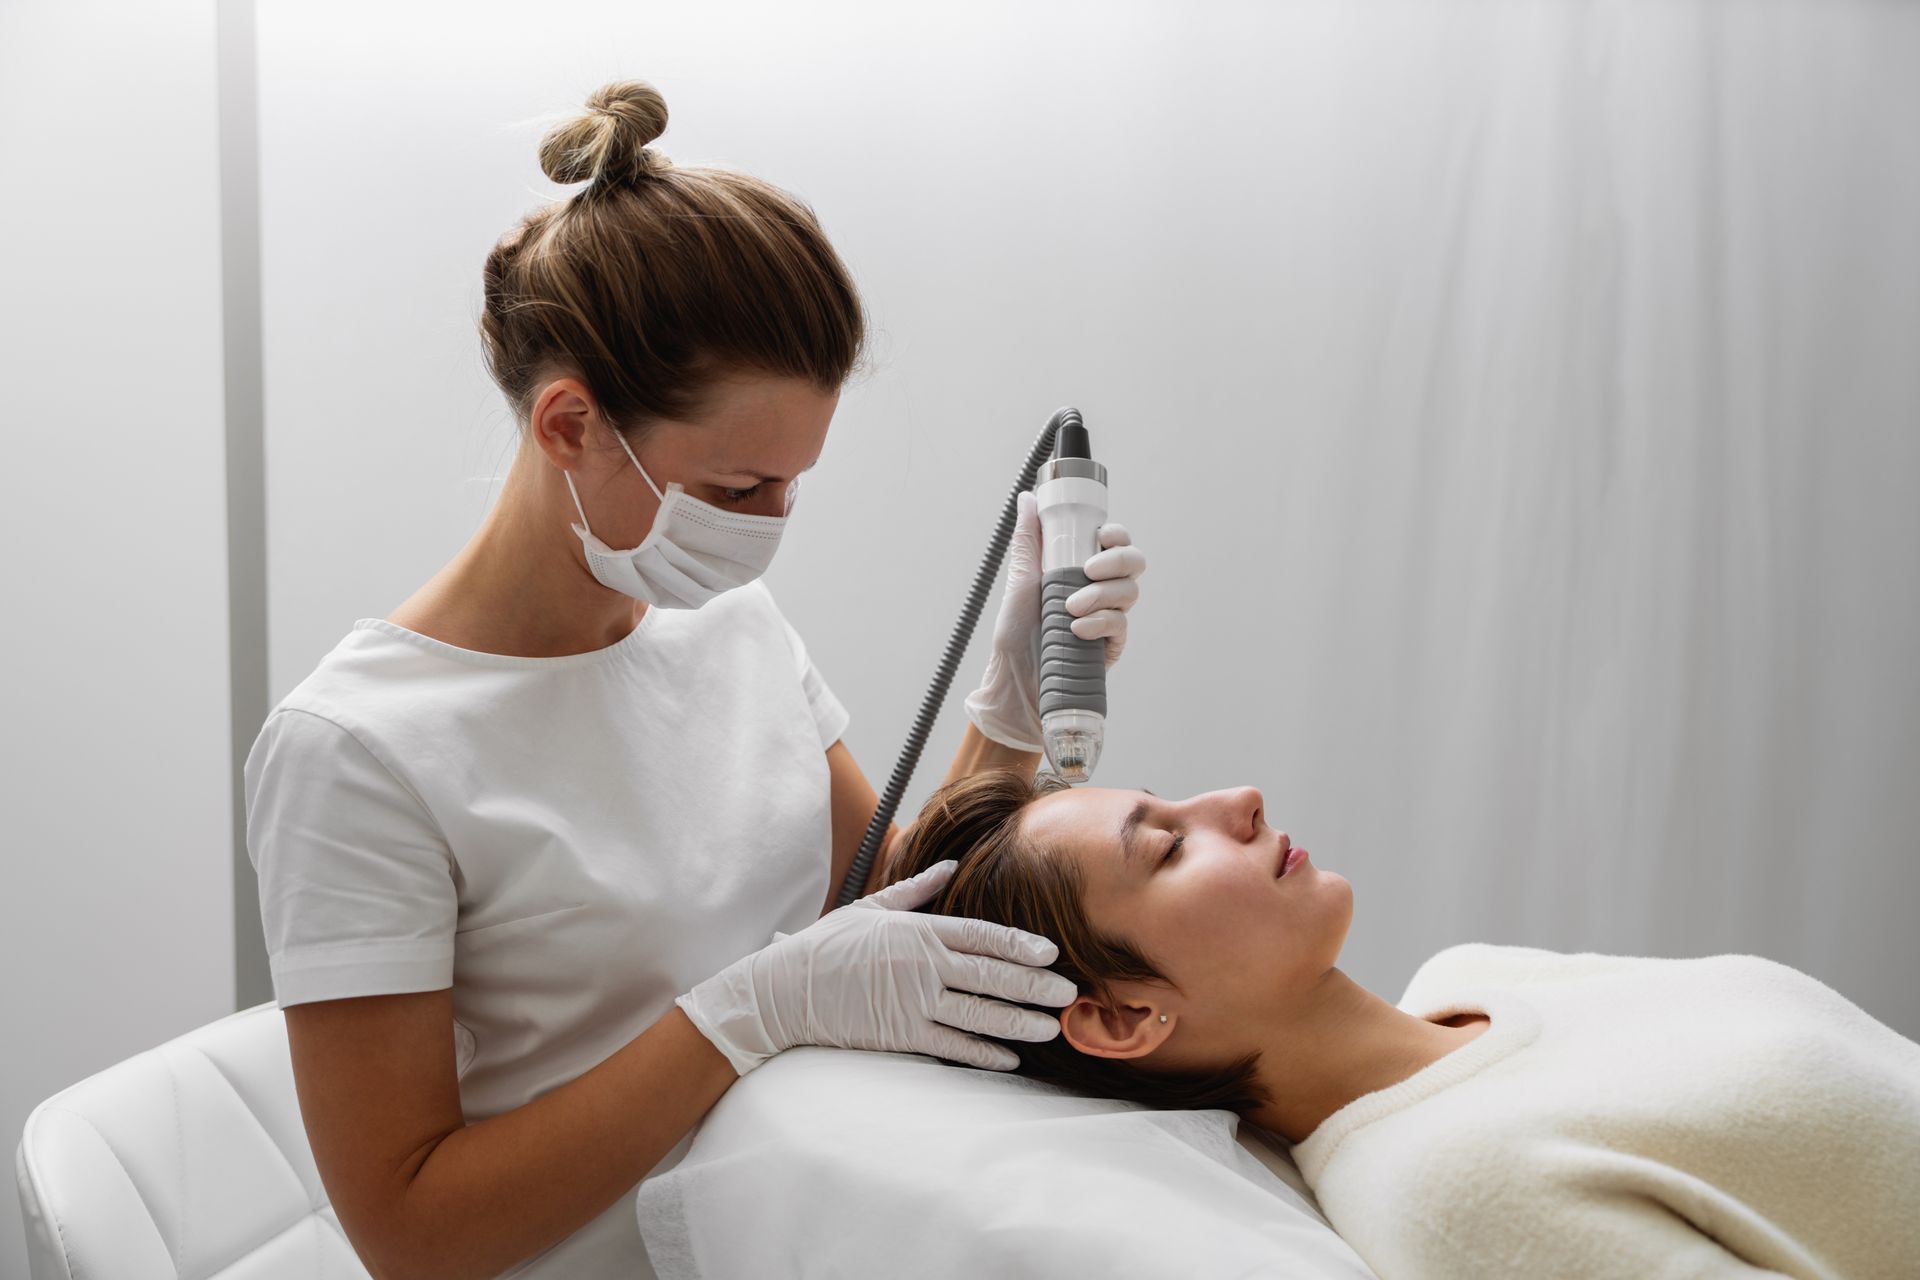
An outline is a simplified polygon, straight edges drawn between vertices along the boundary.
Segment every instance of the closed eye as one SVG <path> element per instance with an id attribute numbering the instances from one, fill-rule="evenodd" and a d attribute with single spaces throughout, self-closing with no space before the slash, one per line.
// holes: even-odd
<path id="1" fill-rule="evenodd" d="M 1161 865 L 1164 865 L 1177 855 L 1183 845 L 1185 838 L 1184 834 L 1177 836 L 1169 847 L 1167 854 L 1163 857 Z"/>
<path id="2" fill-rule="evenodd" d="M 763 487 L 764 481 L 749 488 L 743 489 L 723 488 L 720 491 L 725 502 L 742 502 L 757 492 Z"/>

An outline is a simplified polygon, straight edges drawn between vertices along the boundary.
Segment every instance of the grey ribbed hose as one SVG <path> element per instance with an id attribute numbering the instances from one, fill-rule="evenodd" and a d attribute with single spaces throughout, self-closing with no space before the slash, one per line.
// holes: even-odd
<path id="1" fill-rule="evenodd" d="M 1031 489 L 1039 467 L 1051 455 L 1058 430 L 1064 423 L 1081 421 L 1077 408 L 1064 407 L 1056 411 L 1038 437 L 1005 502 L 993 536 L 973 582 L 954 630 L 854 861 L 841 885 L 835 907 L 848 905 L 860 897 L 875 856 L 915 769 L 931 728 L 945 700 L 951 681 L 966 651 L 986 599 L 999 572 L 1018 514 L 1018 493 Z"/>

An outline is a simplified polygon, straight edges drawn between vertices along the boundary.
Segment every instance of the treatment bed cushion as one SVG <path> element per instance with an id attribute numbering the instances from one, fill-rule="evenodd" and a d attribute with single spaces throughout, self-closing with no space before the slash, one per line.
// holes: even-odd
<path id="1" fill-rule="evenodd" d="M 1281 1144 L 1226 1110 L 1161 1111 L 1127 1102 L 1086 1097 L 1014 1075 L 949 1065 L 931 1057 L 806 1046 L 782 1052 L 738 1081 L 704 1119 L 680 1163 L 643 1181 L 634 1203 L 649 1255 L 661 1280 L 735 1280 L 739 1277 L 839 1277 L 852 1280 L 1102 1277 L 1261 1276 L 1373 1280 L 1373 1273 L 1322 1217 Z"/>

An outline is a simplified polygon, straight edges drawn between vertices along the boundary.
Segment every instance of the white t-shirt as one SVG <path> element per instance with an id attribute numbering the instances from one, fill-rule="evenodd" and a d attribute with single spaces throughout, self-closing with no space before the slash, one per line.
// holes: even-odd
<path id="1" fill-rule="evenodd" d="M 670 1010 L 676 996 L 782 932 L 795 933 L 819 917 L 832 868 L 828 770 L 825 754 L 849 720 L 763 583 L 756 581 L 689 611 L 649 607 L 629 636 L 602 650 L 547 659 L 490 654 L 455 647 L 380 619 L 363 619 L 270 714 L 245 764 L 248 849 L 258 875 L 264 935 L 278 1004 L 451 988 L 463 1114 L 472 1123 L 520 1106 L 598 1065 Z M 506 1276 L 583 1279 L 651 1277 L 629 1192 L 591 1223 Z M 678 1162 L 685 1139 L 653 1171 Z"/>
<path id="2" fill-rule="evenodd" d="M 1474 943 L 1445 948 L 1421 965 L 1397 1007 L 1431 1022 L 1474 1011 L 1492 1019 L 1481 1034 L 1395 1085 L 1360 1096 L 1325 1119 L 1291 1153 L 1329 1221 L 1383 1279 L 1453 1280 L 1564 1276 L 1588 1280 L 1784 1276 L 1805 1280 L 1913 1276 L 1920 1256 L 1920 1048 L 1815 978 L 1771 959 L 1738 953 L 1696 958 L 1632 957 Z"/>

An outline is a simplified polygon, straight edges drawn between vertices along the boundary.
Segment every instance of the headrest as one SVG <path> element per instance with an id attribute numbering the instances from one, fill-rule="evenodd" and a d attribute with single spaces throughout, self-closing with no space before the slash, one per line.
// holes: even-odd
<path id="1" fill-rule="evenodd" d="M 1091 1098 L 1011 1074 L 956 1066 L 925 1056 L 804 1046 L 783 1052 L 737 1081 L 701 1123 L 678 1164 L 645 1180 L 635 1198 L 640 1229 L 661 1280 L 808 1274 L 860 1279 L 975 1280 L 979 1277 L 1138 1276 L 1278 1274 L 1368 1280 L 1373 1273 L 1325 1221 L 1277 1144 L 1256 1155 L 1255 1130 L 1225 1110 L 1164 1111 L 1121 1100 Z"/>

